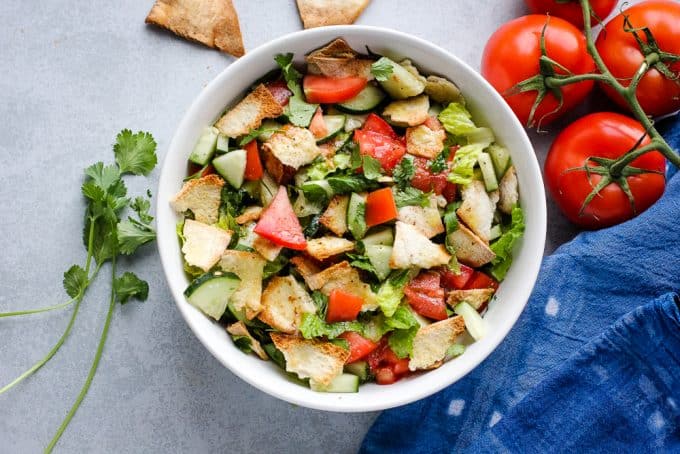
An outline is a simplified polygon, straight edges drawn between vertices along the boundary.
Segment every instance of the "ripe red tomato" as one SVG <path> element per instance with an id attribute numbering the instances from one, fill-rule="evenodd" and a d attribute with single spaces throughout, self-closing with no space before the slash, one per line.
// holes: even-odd
<path id="1" fill-rule="evenodd" d="M 332 323 L 355 320 L 361 310 L 363 303 L 363 299 L 360 297 L 339 289 L 335 289 L 330 292 L 327 310 L 326 319 L 327 323 Z"/>
<path id="2" fill-rule="evenodd" d="M 282 80 L 276 80 L 278 81 L 271 82 L 266 85 L 268 89 L 272 95 L 281 106 L 285 106 L 289 103 L 289 99 L 292 95 L 292 92 L 288 88 L 286 82 Z"/>
<path id="3" fill-rule="evenodd" d="M 366 225 L 370 227 L 384 223 L 393 220 L 397 218 L 398 213 L 392 190 L 389 188 L 382 188 L 368 194 L 366 200 L 365 217 Z"/>
<path id="4" fill-rule="evenodd" d="M 353 138 L 359 145 L 361 154 L 370 156 L 376 159 L 380 162 L 382 168 L 388 172 L 391 172 L 401 160 L 406 152 L 406 148 L 404 144 L 401 140 L 392 138 L 386 135 L 368 130 L 355 130 Z"/>
<path id="5" fill-rule="evenodd" d="M 497 291 L 499 285 L 498 281 L 497 281 L 488 275 L 480 271 L 474 271 L 470 278 L 465 285 L 463 289 L 483 289 L 492 288 Z"/>
<path id="6" fill-rule="evenodd" d="M 374 113 L 370 113 L 361 129 L 364 131 L 368 131 L 378 133 L 393 139 L 399 139 L 399 137 L 392 127 L 383 119 Z"/>
<path id="7" fill-rule="evenodd" d="M 644 127 L 635 120 L 617 113 L 602 112 L 590 114 L 581 118 L 570 125 L 559 134 L 548 153 L 545 165 L 545 176 L 548 188 L 554 200 L 568 219 L 578 225 L 593 229 L 615 225 L 635 216 L 627 197 L 619 185 L 610 183 L 586 206 L 582 216 L 578 214 L 585 199 L 602 177 L 591 172 L 589 177 L 584 170 L 568 171 L 568 169 L 597 165 L 588 158 L 593 157 L 616 159 L 632 148 L 645 132 Z M 665 187 L 665 178 L 663 174 L 647 173 L 628 177 L 627 181 L 634 199 L 637 213 L 644 211 L 662 195 Z M 642 155 L 630 164 L 635 167 L 660 172 L 665 171 L 665 158 L 659 153 L 655 151 Z M 640 145 L 650 143 L 647 136 Z"/>
<path id="8" fill-rule="evenodd" d="M 376 349 L 369 353 L 367 359 L 371 372 L 375 375 L 377 384 L 385 385 L 393 383 L 410 373 L 408 368 L 409 358 L 399 358 L 391 349 L 388 344 L 387 337 L 383 337 Z"/>
<path id="9" fill-rule="evenodd" d="M 255 181 L 261 179 L 263 175 L 263 168 L 259 154 L 258 145 L 256 140 L 253 140 L 243 147 L 247 152 L 246 159 L 246 166 L 244 174 L 244 178 L 249 181 Z"/>
<path id="10" fill-rule="evenodd" d="M 307 244 L 299 220 L 295 214 L 289 199 L 285 186 L 281 186 L 276 195 L 267 208 L 263 212 L 259 220 L 254 229 L 255 233 L 281 246 L 296 250 L 305 250 Z"/>
<path id="11" fill-rule="evenodd" d="M 303 80 L 303 88 L 305 96 L 308 102 L 313 103 L 320 103 L 327 104 L 344 102 L 355 97 L 367 84 L 367 79 L 360 77 L 355 77 L 333 78 L 316 75 L 306 75 Z"/>
<path id="12" fill-rule="evenodd" d="M 661 50 L 673 54 L 680 54 L 680 3 L 673 1 L 645 1 L 633 6 L 607 23 L 596 41 L 596 46 L 604 62 L 611 72 L 626 87 L 645 58 L 633 34 L 624 30 L 624 14 L 628 16 L 633 27 L 648 27 Z M 677 80 L 671 80 L 653 67 L 641 80 L 636 91 L 640 104 L 647 114 L 654 116 L 660 116 L 680 109 L 680 85 Z M 628 104 L 609 85 L 601 84 L 606 94 L 626 109 Z M 676 78 L 680 76 L 680 61 L 666 64 Z M 643 42 L 647 41 L 643 32 L 637 32 Z"/>
<path id="13" fill-rule="evenodd" d="M 444 289 L 440 285 L 440 274 L 433 271 L 425 271 L 416 276 L 404 289 L 404 294 L 409 304 L 416 313 L 425 317 L 436 320 L 443 320 L 447 318 Z"/>
<path id="14" fill-rule="evenodd" d="M 459 264 L 460 272 L 456 274 L 447 268 L 446 267 L 440 270 L 442 284 L 446 289 L 453 290 L 459 290 L 464 289 L 467 283 L 476 271 L 472 268 L 463 264 Z"/>
<path id="15" fill-rule="evenodd" d="M 556 0 L 524 0 L 528 7 L 533 14 L 547 14 L 564 19 L 580 28 L 584 26 L 582 9 L 578 0 L 572 0 L 567 2 Z M 604 20 L 612 11 L 617 4 L 617 0 L 590 0 L 591 7 L 596 17 L 591 17 L 591 24 L 596 24 L 600 20 Z"/>
<path id="16" fill-rule="evenodd" d="M 378 344 L 368 339 L 353 331 L 348 331 L 338 336 L 343 339 L 344 339 L 349 343 L 350 355 L 346 362 L 348 364 L 362 359 L 378 347 Z"/>
<path id="17" fill-rule="evenodd" d="M 537 96 L 537 91 L 528 91 L 521 93 L 508 93 L 517 84 L 539 74 L 539 59 L 541 55 L 540 41 L 543 28 L 548 23 L 545 34 L 546 50 L 548 56 L 566 68 L 575 75 L 593 72 L 595 68 L 594 62 L 588 53 L 584 36 L 576 27 L 563 19 L 541 15 L 528 15 L 511 21 L 500 27 L 487 42 L 482 59 L 482 74 L 506 100 L 521 122 L 530 126 L 530 113 Z M 555 111 L 560 104 L 552 92 L 548 91 L 536 110 L 532 121 L 547 124 L 571 109 L 585 98 L 593 86 L 592 81 L 584 81 L 562 87 L 563 105 L 559 110 Z M 564 74 L 563 70 L 555 67 L 555 73 Z"/>
<path id="18" fill-rule="evenodd" d="M 325 137 L 328 133 L 328 129 L 325 122 L 322 109 L 318 107 L 312 119 L 308 128 L 315 138 L 319 139 Z"/>
<path id="19" fill-rule="evenodd" d="M 424 158 L 416 157 L 414 160 L 415 172 L 410 184 L 415 188 L 427 192 L 432 191 L 438 195 L 443 195 L 450 202 L 455 199 L 456 191 L 456 185 L 448 181 L 447 177 L 449 172 L 447 169 L 437 174 L 433 174 L 430 170 L 430 161 Z"/>

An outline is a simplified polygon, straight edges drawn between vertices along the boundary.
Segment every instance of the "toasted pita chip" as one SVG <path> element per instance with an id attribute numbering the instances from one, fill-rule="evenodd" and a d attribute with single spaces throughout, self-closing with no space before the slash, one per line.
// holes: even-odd
<path id="1" fill-rule="evenodd" d="M 237 57 L 244 55 L 244 47 L 237 13 L 231 0 L 157 0 L 146 18 L 146 23 L 154 24 L 171 31 L 181 37 L 199 42 L 209 47 L 216 48 Z"/>
<path id="2" fill-rule="evenodd" d="M 343 39 L 338 38 L 329 44 L 315 51 L 306 56 L 306 61 L 308 65 L 308 72 L 312 74 L 320 74 L 329 77 L 341 78 L 342 77 L 363 77 L 369 80 L 375 79 L 371 72 L 371 67 L 373 60 L 365 58 L 359 58 L 358 53 L 353 50 Z"/>
<path id="3" fill-rule="evenodd" d="M 298 9 L 305 29 L 310 28 L 332 25 L 350 25 L 356 20 L 366 7 L 370 0 L 297 0 Z"/>
<path id="4" fill-rule="evenodd" d="M 233 138 L 250 133 L 254 129 L 259 127 L 264 119 L 279 117 L 283 112 L 283 108 L 264 85 L 260 84 L 250 93 L 235 106 L 228 111 L 217 121 L 215 125 L 221 133 L 229 137 Z"/>

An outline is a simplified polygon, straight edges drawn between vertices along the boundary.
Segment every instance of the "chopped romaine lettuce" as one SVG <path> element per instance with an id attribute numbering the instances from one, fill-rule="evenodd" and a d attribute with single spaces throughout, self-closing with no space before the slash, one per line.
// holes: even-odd
<path id="1" fill-rule="evenodd" d="M 496 255 L 492 262 L 491 274 L 498 280 L 502 280 L 505 276 L 512 262 L 512 251 L 516 241 L 522 237 L 525 227 L 522 209 L 516 205 L 511 212 L 511 223 L 510 228 L 501 235 L 490 247 Z"/>
<path id="2" fill-rule="evenodd" d="M 388 317 L 393 317 L 404 295 L 403 290 L 409 278 L 409 273 L 404 271 L 394 271 L 381 286 L 377 293 L 377 302 L 383 313 Z"/>
<path id="3" fill-rule="evenodd" d="M 455 102 L 449 104 L 438 116 L 438 118 L 447 132 L 457 136 L 466 136 L 471 133 L 475 132 L 478 128 L 472 120 L 472 117 L 469 111 L 461 103 Z"/>

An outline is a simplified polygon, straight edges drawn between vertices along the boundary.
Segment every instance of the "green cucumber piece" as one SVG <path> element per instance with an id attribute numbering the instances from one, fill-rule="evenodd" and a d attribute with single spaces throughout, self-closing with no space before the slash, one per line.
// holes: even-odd
<path id="1" fill-rule="evenodd" d="M 343 373 L 333 379 L 333 381 L 327 386 L 310 382 L 310 388 L 314 391 L 332 393 L 354 393 L 358 392 L 359 384 L 359 377 L 355 375 Z"/>
<path id="2" fill-rule="evenodd" d="M 189 303 L 214 319 L 219 320 L 226 310 L 230 297 L 240 285 L 240 279 L 235 274 L 226 272 L 210 272 L 197 277 L 183 292 Z"/>
<path id="3" fill-rule="evenodd" d="M 265 171 L 261 180 L 260 191 L 260 199 L 263 207 L 267 207 L 278 191 L 279 187 L 269 174 Z"/>
<path id="4" fill-rule="evenodd" d="M 359 240 L 363 238 L 368 230 L 365 219 L 365 214 L 366 198 L 356 193 L 352 193 L 349 200 L 347 218 L 348 228 L 353 237 L 357 240 Z"/>
<path id="5" fill-rule="evenodd" d="M 229 140 L 228 136 L 222 134 L 218 134 L 216 145 L 216 150 L 223 153 L 227 153 L 229 150 Z"/>
<path id="6" fill-rule="evenodd" d="M 487 331 L 487 327 L 486 323 L 479 313 L 469 304 L 465 302 L 461 302 L 454 307 L 454 312 L 464 318 L 465 326 L 470 335 L 477 341 L 483 338 Z"/>
<path id="7" fill-rule="evenodd" d="M 218 136 L 218 132 L 217 128 L 211 126 L 204 128 L 189 158 L 190 161 L 196 164 L 203 166 L 207 164 L 214 155 L 216 148 Z"/>
<path id="8" fill-rule="evenodd" d="M 369 376 L 369 364 L 365 361 L 357 361 L 352 363 L 344 365 L 344 372 L 350 374 L 355 375 L 359 378 L 361 382 L 367 381 Z"/>
<path id="9" fill-rule="evenodd" d="M 345 125 L 346 119 L 345 115 L 324 115 L 323 118 L 327 130 L 327 134 L 323 137 L 317 140 L 317 143 L 323 143 L 330 140 L 343 130 Z"/>
<path id="10" fill-rule="evenodd" d="M 247 158 L 246 150 L 238 149 L 218 157 L 213 160 L 212 163 L 216 171 L 228 182 L 235 188 L 239 189 L 243 183 Z"/>
<path id="11" fill-rule="evenodd" d="M 410 72 L 401 65 L 386 57 L 383 57 L 374 64 L 386 64 L 391 66 L 392 70 L 385 80 L 379 82 L 382 88 L 394 99 L 404 99 L 421 94 L 425 88 L 425 81 Z"/>
<path id="12" fill-rule="evenodd" d="M 510 165 L 511 160 L 509 152 L 506 148 L 496 144 L 495 144 L 488 147 L 488 152 L 491 158 L 497 178 L 500 180 L 504 175 Z"/>
<path id="13" fill-rule="evenodd" d="M 500 237 L 502 234 L 502 232 L 500 224 L 495 224 L 497 225 L 492 226 L 489 232 L 489 241 L 495 240 L 495 239 Z"/>
<path id="14" fill-rule="evenodd" d="M 350 132 L 360 128 L 363 126 L 367 118 L 367 115 L 360 115 L 348 114 L 346 116 L 346 120 L 344 128 L 346 132 Z"/>
<path id="15" fill-rule="evenodd" d="M 384 228 L 368 235 L 362 240 L 364 246 L 375 245 L 384 245 L 391 246 L 394 242 L 394 236 L 392 228 Z"/>
<path id="16" fill-rule="evenodd" d="M 257 140 L 263 142 L 267 140 L 276 132 L 282 128 L 281 124 L 275 121 L 270 119 L 265 119 L 262 123 L 260 127 L 261 132 L 257 135 Z"/>
<path id="17" fill-rule="evenodd" d="M 376 275 L 381 281 L 387 278 L 391 271 L 389 263 L 393 248 L 392 246 L 384 245 L 374 245 L 370 244 L 365 246 L 366 255 L 376 271 Z"/>
<path id="18" fill-rule="evenodd" d="M 337 104 L 338 109 L 352 114 L 359 114 L 371 112 L 382 103 L 386 96 L 384 92 L 381 89 L 374 85 L 368 84 L 355 97 L 342 103 Z"/>
<path id="19" fill-rule="evenodd" d="M 493 165 L 490 157 L 488 153 L 482 152 L 478 158 L 478 162 L 482 175 L 485 186 L 487 192 L 495 191 L 498 187 L 498 183 Z"/>

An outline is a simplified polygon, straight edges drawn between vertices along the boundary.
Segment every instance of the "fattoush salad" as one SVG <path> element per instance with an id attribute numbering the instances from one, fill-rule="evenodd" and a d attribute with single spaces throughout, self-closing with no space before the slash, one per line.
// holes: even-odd
<path id="1" fill-rule="evenodd" d="M 511 263 L 513 247 L 524 231 L 517 176 L 507 149 L 495 142 L 494 131 L 475 122 L 457 85 L 444 77 L 422 74 L 410 60 L 356 52 L 341 38 L 305 56 L 303 64 L 295 65 L 292 53 L 275 56 L 276 69 L 254 83 L 246 95 L 203 132 L 190 155 L 188 175 L 182 187 L 169 203 L 182 216 L 177 228 L 185 270 L 191 281 L 184 292 L 187 302 L 225 326 L 235 345 L 245 352 L 276 363 L 293 378 L 319 392 L 357 392 L 361 383 L 390 384 L 413 373 L 436 368 L 465 352 L 465 346 L 483 337 L 487 328 L 482 316 Z"/>

